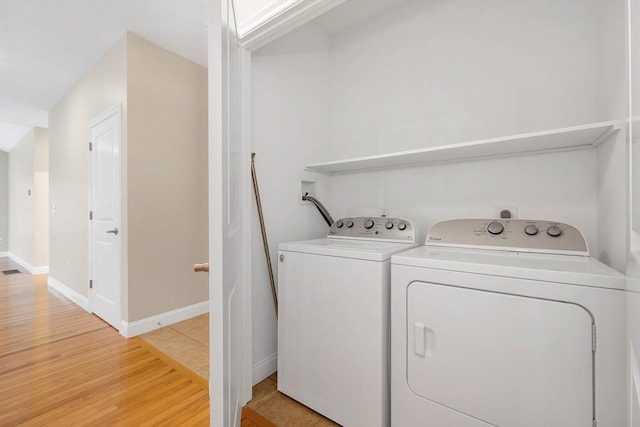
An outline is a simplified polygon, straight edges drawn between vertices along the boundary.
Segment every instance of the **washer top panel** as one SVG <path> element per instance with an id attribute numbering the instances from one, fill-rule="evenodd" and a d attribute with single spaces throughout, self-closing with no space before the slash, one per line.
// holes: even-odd
<path id="1" fill-rule="evenodd" d="M 589 256 L 587 244 L 582 234 L 573 226 L 563 223 L 551 221 L 511 219 L 462 219 L 444 221 L 436 224 L 430 229 L 425 244 L 432 246 L 443 246 L 541 253 Z"/>
<path id="2" fill-rule="evenodd" d="M 415 227 L 411 221 L 399 218 L 381 217 L 349 217 L 337 220 L 331 226 L 327 237 L 341 239 L 377 240 L 378 241 L 406 243 L 414 243 L 416 238 Z"/>
<path id="3" fill-rule="evenodd" d="M 318 239 L 303 241 L 283 243 L 279 244 L 279 251 L 304 253 L 308 254 L 330 256 L 380 262 L 390 259 L 392 255 L 412 248 L 417 245 L 413 243 L 386 242 L 372 239 L 361 240 L 357 239 L 341 239 L 323 238 Z"/>

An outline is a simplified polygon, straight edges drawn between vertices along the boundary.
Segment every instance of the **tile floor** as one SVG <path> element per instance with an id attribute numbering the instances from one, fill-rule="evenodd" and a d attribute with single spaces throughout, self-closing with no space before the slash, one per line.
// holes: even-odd
<path id="1" fill-rule="evenodd" d="M 142 335 L 141 338 L 165 354 L 206 380 L 209 380 L 209 316 L 208 313 L 187 320 L 170 325 Z"/>
<path id="2" fill-rule="evenodd" d="M 145 341 L 205 379 L 209 380 L 209 340 L 208 327 L 209 317 L 207 313 L 148 333 L 141 336 Z M 253 399 L 246 405 L 279 427 L 325 427 L 338 425 L 296 401 L 277 391 L 277 372 L 253 387 Z"/>

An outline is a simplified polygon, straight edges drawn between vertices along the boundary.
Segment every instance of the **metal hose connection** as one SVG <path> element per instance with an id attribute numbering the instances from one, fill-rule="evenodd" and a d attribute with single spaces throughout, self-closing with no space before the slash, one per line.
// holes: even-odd
<path id="1" fill-rule="evenodd" d="M 322 216 L 329 226 L 333 225 L 334 220 L 333 219 L 328 211 L 320 201 L 313 197 L 308 195 L 308 193 L 305 193 L 305 194 L 302 198 L 303 201 L 308 201 L 314 204 Z"/>

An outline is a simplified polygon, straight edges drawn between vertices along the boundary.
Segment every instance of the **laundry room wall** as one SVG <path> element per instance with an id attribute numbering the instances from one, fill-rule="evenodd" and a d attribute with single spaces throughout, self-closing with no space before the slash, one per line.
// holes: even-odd
<path id="1" fill-rule="evenodd" d="M 331 137 L 331 159 L 337 159 L 421 148 L 589 123 L 597 119 L 597 9 L 594 2 L 431 1 L 427 2 L 407 2 L 358 26 L 346 29 L 332 38 Z M 596 173 L 595 150 L 551 154 L 542 154 L 335 176 L 332 180 L 332 197 L 338 215 L 387 215 L 412 218 L 423 232 L 439 220 L 470 217 L 497 217 L 500 207 L 516 206 L 516 217 L 564 221 L 574 225 L 584 233 L 593 252 L 598 252 Z"/>
<path id="2" fill-rule="evenodd" d="M 629 196 L 626 190 L 629 176 L 629 154 L 627 128 L 624 124 L 629 114 L 629 97 L 627 49 L 627 4 L 623 1 L 601 1 L 596 3 L 597 7 L 597 114 L 597 120 L 619 120 L 622 124 L 620 131 L 597 149 L 597 214 L 598 246 L 597 251 L 592 251 L 594 256 L 621 272 L 625 272 L 629 249 L 628 230 L 629 225 L 628 216 Z"/>
<path id="3" fill-rule="evenodd" d="M 329 41 L 323 31 L 315 25 L 307 25 L 289 34 L 254 53 L 252 57 L 251 126 L 252 149 L 256 154 L 255 163 L 270 249 L 271 261 L 277 278 L 277 251 L 279 242 L 325 237 L 328 227 L 314 206 L 300 202 L 301 180 L 316 181 L 314 195 L 332 212 L 334 207 L 326 177 L 304 171 L 304 165 L 328 156 L 330 147 L 328 143 L 329 89 L 330 80 L 329 65 Z M 276 370 L 277 358 L 277 329 L 255 200 L 252 207 L 252 284 L 253 383 L 256 383 Z"/>
<path id="4" fill-rule="evenodd" d="M 640 425 L 640 2 L 630 0 L 628 4 L 629 24 L 627 39 L 629 46 L 629 62 L 631 97 L 629 116 L 628 141 L 631 151 L 629 159 L 630 171 L 629 175 L 630 197 L 629 216 L 630 220 L 629 229 L 630 250 L 627 269 L 627 315 L 628 387 L 628 400 L 629 404 L 628 419 L 627 427 L 635 427 Z"/>
<path id="5" fill-rule="evenodd" d="M 618 1 L 608 9 L 592 1 L 394 1 L 357 17 L 361 11 L 348 2 L 252 53 L 251 135 L 259 174 L 270 174 L 261 188 L 274 266 L 278 243 L 323 236 L 327 229 L 311 206 L 297 205 L 300 181 L 307 164 L 478 140 L 624 118 L 620 114 L 620 55 L 614 48 L 624 34 Z M 624 217 L 620 215 L 624 199 L 619 186 L 626 173 L 620 146 L 614 138 L 600 148 L 508 157 L 334 175 L 315 175 L 318 196 L 336 217 L 363 215 L 403 216 L 415 222 L 423 239 L 431 224 L 451 218 L 496 217 L 501 207 L 514 208 L 517 218 L 555 220 L 572 224 L 583 232 L 592 254 L 620 270 L 625 261 Z M 260 240 L 256 237 L 253 248 L 254 366 L 271 359 L 276 350 L 275 324 Z M 607 225 L 607 208 L 611 208 L 614 223 Z M 254 236 L 261 236 L 254 217 Z"/>

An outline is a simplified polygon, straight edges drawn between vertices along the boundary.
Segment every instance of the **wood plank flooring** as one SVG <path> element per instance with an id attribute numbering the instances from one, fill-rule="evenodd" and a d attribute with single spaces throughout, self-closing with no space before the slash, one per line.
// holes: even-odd
<path id="1" fill-rule="evenodd" d="M 32 276 L 28 274 L 4 275 L 0 274 L 0 426 L 38 426 L 47 425 L 66 426 L 81 425 L 86 426 L 209 425 L 209 403 L 207 383 L 188 371 L 180 369 L 139 339 L 125 339 L 115 330 L 98 318 L 86 312 L 54 291 L 47 291 L 46 276 Z M 6 258 L 0 258 L 0 271 L 19 267 Z"/>

